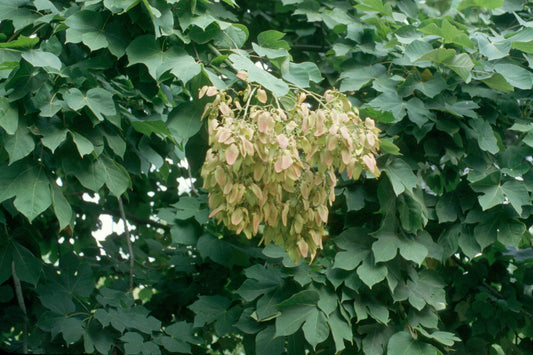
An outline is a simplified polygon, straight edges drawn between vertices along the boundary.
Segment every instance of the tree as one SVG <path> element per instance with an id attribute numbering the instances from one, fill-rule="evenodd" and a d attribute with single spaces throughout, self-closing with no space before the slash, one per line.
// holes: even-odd
<path id="1" fill-rule="evenodd" d="M 533 17 L 531 4 L 522 0 L 461 1 L 303 0 L 249 1 L 171 0 L 0 0 L 0 308 L 2 349 L 13 352 L 54 353 L 193 353 L 302 354 L 309 352 L 356 354 L 525 353 L 533 352 L 533 253 L 532 249 L 533 129 L 531 110 L 533 79 Z M 259 245 L 260 237 L 247 239 L 209 217 L 208 195 L 200 173 L 209 145 L 209 132 L 202 116 L 213 95 L 198 96 L 204 86 L 234 94 L 248 83 L 288 110 L 295 106 L 295 92 L 307 91 L 311 110 L 332 87 L 345 94 L 363 117 L 372 117 L 380 131 L 376 173 L 371 164 L 359 179 L 350 179 L 345 172 L 336 176 L 335 200 L 327 212 L 327 225 L 316 258 L 293 261 L 281 245 Z M 101 215 L 110 215 L 125 226 L 124 234 L 113 233 L 98 243 L 91 233 L 101 228 Z M 254 106 L 267 99 L 257 96 Z"/>

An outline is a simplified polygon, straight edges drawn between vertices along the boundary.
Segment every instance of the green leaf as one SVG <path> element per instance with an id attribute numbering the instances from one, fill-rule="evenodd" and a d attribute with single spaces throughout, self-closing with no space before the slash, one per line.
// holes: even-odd
<path id="1" fill-rule="evenodd" d="M 31 38 L 23 35 L 19 35 L 15 40 L 7 42 L 0 42 L 0 48 L 18 49 L 20 50 L 29 49 L 33 47 L 38 43 L 39 43 L 39 38 L 35 37 Z M 2 6 L 0 3 L 0 8 L 1 10 Z"/>
<path id="2" fill-rule="evenodd" d="M 287 94 L 289 90 L 289 88 L 287 84 L 266 71 L 257 67 L 251 60 L 241 55 L 231 54 L 229 58 L 233 65 L 236 70 L 243 70 L 248 72 L 248 80 L 259 84 L 270 91 L 279 98 Z"/>
<path id="3" fill-rule="evenodd" d="M 14 108 L 10 103 L 6 97 L 0 97 L 0 126 L 5 130 L 7 134 L 11 135 L 15 134 L 18 128 L 18 120 L 19 116 L 18 111 L 15 106 Z"/>
<path id="4" fill-rule="evenodd" d="M 193 328 L 193 324 L 185 321 L 176 322 L 171 324 L 165 328 L 165 333 L 166 333 L 175 339 L 180 341 L 198 345 L 201 343 L 201 339 L 197 338 L 194 334 Z"/>
<path id="5" fill-rule="evenodd" d="M 368 311 L 372 318 L 385 325 L 388 324 L 389 320 L 389 311 L 387 307 L 377 302 L 365 302 L 365 305 Z"/>
<path id="6" fill-rule="evenodd" d="M 32 221 L 49 207 L 52 203 L 48 179 L 42 166 L 38 167 L 18 162 L 10 166 L 0 166 L 0 202 L 15 196 L 14 207 L 25 216 L 27 217 L 30 222 Z"/>
<path id="7" fill-rule="evenodd" d="M 338 310 L 328 315 L 328 324 L 330 328 L 333 339 L 335 343 L 336 351 L 339 352 L 346 348 L 344 342 L 346 340 L 351 343 L 353 342 L 353 334 L 351 324 L 344 319 L 340 316 Z"/>
<path id="8" fill-rule="evenodd" d="M 82 324 L 83 324 L 82 320 L 74 317 L 65 318 L 60 321 L 58 325 L 60 334 L 61 332 L 67 344 L 72 344 L 79 340 L 82 336 L 84 332 Z"/>
<path id="9" fill-rule="evenodd" d="M 427 271 L 422 271 L 416 277 L 412 277 L 412 279 L 407 281 L 408 297 L 409 303 L 417 309 L 422 310 L 427 303 L 432 306 L 437 310 L 441 310 L 445 308 L 446 304 L 446 297 L 443 283 L 432 273 Z"/>
<path id="10" fill-rule="evenodd" d="M 431 23 L 424 27 L 418 30 L 424 34 L 433 35 L 441 36 L 446 43 L 453 43 L 463 47 L 474 48 L 474 44 L 468 37 L 466 33 L 460 30 L 446 19 L 443 19 L 439 28 L 436 22 Z"/>
<path id="11" fill-rule="evenodd" d="M 422 342 L 413 338 L 409 332 L 405 331 L 401 331 L 393 335 L 389 340 L 387 347 L 387 354 L 394 355 L 436 355 L 440 353 L 439 350 L 432 345 L 428 343 Z"/>
<path id="12" fill-rule="evenodd" d="M 257 39 L 260 46 L 268 48 L 277 49 L 281 48 L 286 50 L 290 52 L 290 46 L 288 42 L 282 39 L 285 35 L 285 33 L 273 30 L 268 30 L 262 32 L 258 34 Z"/>
<path id="13" fill-rule="evenodd" d="M 328 324 L 327 319 L 323 312 L 316 308 L 312 312 L 307 318 L 302 328 L 304 333 L 305 338 L 312 346 L 315 351 L 317 345 L 323 342 L 328 338 L 329 334 L 329 328 Z"/>
<path id="14" fill-rule="evenodd" d="M 123 166 L 107 156 L 103 156 L 100 160 L 102 163 L 100 165 L 103 171 L 103 175 L 105 176 L 105 182 L 111 193 L 117 197 L 119 197 L 130 187 L 131 183 L 129 174 Z"/>
<path id="15" fill-rule="evenodd" d="M 82 157 L 91 153 L 94 151 L 94 146 L 91 141 L 79 133 L 74 131 L 68 131 L 71 135 L 81 157 Z"/>
<path id="16" fill-rule="evenodd" d="M 474 65 L 469 55 L 465 53 L 461 53 L 454 56 L 455 57 L 445 59 L 442 63 L 443 64 L 451 69 L 455 72 L 466 82 L 467 82 Z"/>
<path id="17" fill-rule="evenodd" d="M 119 13 L 127 12 L 139 3 L 140 3 L 140 0 L 104 0 L 103 2 L 105 7 L 114 13 Z"/>
<path id="18" fill-rule="evenodd" d="M 4 137 L 4 148 L 7 152 L 9 156 L 9 163 L 10 165 L 19 160 L 25 157 L 31 153 L 35 147 L 35 144 L 33 138 L 28 129 L 28 128 L 21 124 L 19 126 L 14 135 L 8 135 Z"/>
<path id="19" fill-rule="evenodd" d="M 415 40 L 410 43 L 410 44 L 406 46 L 404 53 L 412 62 L 415 62 L 420 58 L 429 52 L 433 50 L 433 47 L 428 42 L 421 40 Z"/>
<path id="20" fill-rule="evenodd" d="M 26 7 L 22 6 L 27 4 L 27 0 L 4 0 L 0 2 L 0 21 L 8 20 L 12 21 L 15 31 L 21 29 L 34 22 L 39 16 L 33 11 Z"/>
<path id="21" fill-rule="evenodd" d="M 339 89 L 341 92 L 352 91 L 357 91 L 370 83 L 376 78 L 386 72 L 386 68 L 380 64 L 376 64 L 372 66 L 350 69 L 343 71 L 340 76 L 341 84 Z"/>
<path id="22" fill-rule="evenodd" d="M 196 106 L 190 103 L 185 103 L 172 110 L 169 114 L 169 118 L 167 122 L 167 126 L 176 141 L 186 143 L 188 139 L 198 133 L 203 124 L 201 119 L 202 113 Z"/>
<path id="23" fill-rule="evenodd" d="M 124 345 L 124 349 L 126 354 L 138 354 L 142 353 L 142 349 L 144 341 L 144 339 L 142 335 L 136 332 L 134 332 L 128 331 L 118 339 L 122 340 L 125 344 Z"/>
<path id="24" fill-rule="evenodd" d="M 474 101 L 457 101 L 452 104 L 447 102 L 445 104 L 445 109 L 451 113 L 460 117 L 464 116 L 476 119 L 478 116 L 474 110 L 480 107 Z"/>
<path id="25" fill-rule="evenodd" d="M 488 60 L 494 60 L 503 58 L 507 56 L 511 48 L 511 44 L 507 41 L 505 41 L 500 37 L 490 37 L 484 33 L 476 32 L 473 37 L 478 42 L 479 51 L 482 55 L 486 56 Z"/>
<path id="26" fill-rule="evenodd" d="M 86 106 L 87 106 L 101 122 L 104 119 L 102 115 L 115 115 L 116 113 L 114 102 L 112 97 L 113 95 L 108 91 L 102 88 L 95 88 L 88 90 L 85 96 L 78 88 L 71 88 L 62 96 L 69 107 L 76 111 L 78 111 Z"/>
<path id="27" fill-rule="evenodd" d="M 137 306 L 133 308 L 126 308 L 110 309 L 107 311 L 101 308 L 97 309 L 94 315 L 95 319 L 99 321 L 104 327 L 110 324 L 114 328 L 121 332 L 122 332 L 127 328 L 132 328 L 140 331 L 146 334 L 150 334 L 154 331 L 159 331 L 161 326 L 161 322 L 152 316 L 149 316 L 149 311 L 145 308 L 141 306 Z"/>
<path id="28" fill-rule="evenodd" d="M 62 65 L 61 61 L 56 55 L 52 53 L 39 50 L 32 50 L 23 53 L 22 57 L 32 65 L 35 67 L 50 68 L 54 69 L 57 71 L 61 70 Z"/>
<path id="29" fill-rule="evenodd" d="M 474 237 L 471 233 L 466 233 L 464 229 L 459 235 L 458 241 L 458 245 L 466 256 L 472 259 L 480 253 L 482 252 L 482 249 Z"/>
<path id="30" fill-rule="evenodd" d="M 432 333 L 428 333 L 426 330 L 421 327 L 416 328 L 424 337 L 435 340 L 438 342 L 447 346 L 451 346 L 457 341 L 461 341 L 461 339 L 455 336 L 453 333 L 440 331 L 436 331 Z"/>
<path id="31" fill-rule="evenodd" d="M 406 102 L 405 106 L 409 119 L 416 124 L 420 128 L 424 126 L 428 120 L 431 120 L 434 116 L 425 106 L 422 100 L 415 97 Z"/>
<path id="32" fill-rule="evenodd" d="M 273 61 L 274 65 L 278 66 L 283 63 L 290 58 L 290 54 L 286 49 L 282 48 L 273 49 L 260 46 L 255 43 L 252 43 L 252 47 L 257 54 L 262 57 L 265 57 Z"/>
<path id="33" fill-rule="evenodd" d="M 368 103 L 372 108 L 383 111 L 387 111 L 391 112 L 395 120 L 392 122 L 399 122 L 402 118 L 406 116 L 406 111 L 405 104 L 400 96 L 395 92 L 390 92 L 388 91 L 380 95 L 375 98 Z"/>
<path id="34" fill-rule="evenodd" d="M 335 242 L 339 248 L 344 250 L 336 253 L 335 258 L 334 267 L 337 268 L 350 271 L 356 268 L 371 252 L 369 242 L 370 244 L 370 239 L 366 230 L 358 228 L 350 228 L 343 232 L 335 238 Z"/>
<path id="35" fill-rule="evenodd" d="M 384 280 L 387 274 L 387 270 L 386 266 L 382 264 L 378 265 L 375 262 L 373 258 L 369 255 L 356 270 L 357 274 L 362 281 L 370 288 L 371 288 L 376 284 Z"/>
<path id="36" fill-rule="evenodd" d="M 413 261 L 419 265 L 422 265 L 422 263 L 428 255 L 428 249 L 424 245 L 413 239 L 409 238 L 400 238 L 399 248 L 400 254 L 407 260 Z"/>
<path id="37" fill-rule="evenodd" d="M 65 229 L 71 222 L 73 214 L 72 213 L 72 209 L 70 204 L 63 194 L 61 190 L 58 186 L 54 184 L 50 185 L 52 202 L 53 208 L 60 225 L 60 230 Z"/>
<path id="38" fill-rule="evenodd" d="M 73 297 L 65 290 L 60 287 L 59 290 L 56 284 L 40 284 L 37 289 L 37 293 L 39 294 L 39 299 L 43 306 L 51 310 L 53 312 L 65 316 L 75 311 L 76 307 L 73 301 Z"/>
<path id="39" fill-rule="evenodd" d="M 244 281 L 237 291 L 240 296 L 247 301 L 251 302 L 259 296 L 282 287 L 283 283 L 279 270 L 271 268 L 266 268 L 260 265 L 255 265 L 246 269 L 245 272 L 248 279 Z"/>
<path id="40" fill-rule="evenodd" d="M 372 249 L 375 261 L 378 262 L 382 262 L 392 260 L 396 256 L 398 248 L 399 240 L 397 236 L 393 234 L 389 233 L 381 233 L 373 236 L 378 239 L 372 244 Z"/>
<path id="41" fill-rule="evenodd" d="M 432 50 L 421 57 L 417 60 L 417 62 L 422 61 L 430 61 L 439 64 L 441 64 L 448 60 L 450 60 L 454 58 L 457 52 L 453 49 L 439 48 Z"/>
<path id="42" fill-rule="evenodd" d="M 503 0 L 462 0 L 457 8 L 458 12 L 459 11 L 463 10 L 469 7 L 479 7 L 489 9 L 495 9 L 501 7 L 503 3 Z"/>
<path id="43" fill-rule="evenodd" d="M 359 4 L 355 6 L 358 10 L 365 11 L 374 11 L 386 16 L 392 16 L 392 11 L 391 6 L 388 2 L 384 4 L 382 0 L 358 0 Z"/>
<path id="44" fill-rule="evenodd" d="M 416 195 L 410 194 L 404 194 L 400 196 L 399 195 L 397 207 L 400 219 L 401 224 L 405 231 L 414 232 L 420 230 L 426 225 L 427 221 L 427 213 L 423 202 L 420 197 L 417 201 Z"/>
<path id="45" fill-rule="evenodd" d="M 373 325 L 363 325 L 358 327 L 358 332 L 365 335 L 362 341 L 362 347 L 364 352 L 370 354 L 384 354 L 387 344 L 392 332 L 388 327 L 384 327 L 380 324 L 375 324 Z"/>
<path id="46" fill-rule="evenodd" d="M 57 124 L 51 124 L 43 127 L 39 127 L 38 133 L 42 135 L 41 141 L 44 146 L 48 148 L 54 153 L 55 149 L 65 141 L 67 136 L 68 130 L 63 128 L 59 128 Z"/>
<path id="47" fill-rule="evenodd" d="M 347 211 L 358 211 L 365 207 L 365 190 L 359 186 L 354 189 L 344 189 L 344 194 L 346 202 Z"/>
<path id="48" fill-rule="evenodd" d="M 289 65 L 289 70 L 283 74 L 283 79 L 296 85 L 302 88 L 306 88 L 310 86 L 310 81 L 317 83 L 323 80 L 321 73 L 316 64 L 309 62 L 305 62 L 297 64 L 290 62 Z"/>
<path id="49" fill-rule="evenodd" d="M 447 194 L 438 200 L 435 209 L 439 223 L 453 222 L 457 220 L 458 213 L 457 209 L 455 205 L 455 200 L 453 194 Z"/>
<path id="50" fill-rule="evenodd" d="M 474 191 L 484 193 L 477 198 L 483 210 L 486 210 L 503 203 L 506 198 L 520 216 L 522 213 L 522 206 L 528 205 L 530 201 L 528 192 L 524 184 L 518 181 L 508 181 L 501 185 L 499 177 L 500 179 L 499 173 L 495 173 L 471 185 Z"/>
<path id="51" fill-rule="evenodd" d="M 14 264 L 15 272 L 19 279 L 23 281 L 27 282 L 31 284 L 36 287 L 39 280 L 41 272 L 42 266 L 41 260 L 36 257 L 25 247 L 16 242 L 12 242 L 12 251 L 11 249 L 12 256 L 12 260 Z"/>
<path id="52" fill-rule="evenodd" d="M 336 310 L 338 305 L 338 299 L 336 294 L 330 288 L 326 287 L 318 287 L 319 296 L 319 300 L 317 304 L 320 310 L 322 310 L 326 316 L 329 316 L 332 312 Z"/>
<path id="53" fill-rule="evenodd" d="M 515 49 L 522 51 L 526 53 L 533 53 L 533 40 L 531 40 L 526 42 L 524 41 L 515 41 L 511 42 L 511 46 L 514 50 Z"/>
<path id="54" fill-rule="evenodd" d="M 393 158 L 389 162 L 383 170 L 389 178 L 396 196 L 400 195 L 402 192 L 407 191 L 412 192 L 413 188 L 417 186 L 418 180 L 409 166 L 406 162 L 399 158 Z"/>
<path id="55" fill-rule="evenodd" d="M 194 217 L 200 210 L 200 202 L 197 198 L 185 196 L 180 198 L 178 202 L 172 205 L 172 206 L 176 208 L 176 218 L 181 220 L 185 220 L 189 218 Z"/>
<path id="56" fill-rule="evenodd" d="M 186 245 L 196 245 L 198 238 L 198 234 L 193 224 L 188 223 L 184 225 L 174 225 L 171 229 L 171 234 L 172 242 L 174 243 Z"/>
<path id="57" fill-rule="evenodd" d="M 509 84 L 515 87 L 520 89 L 527 90 L 531 89 L 533 85 L 533 74 L 528 70 L 524 68 L 517 65 L 511 64 L 495 64 L 494 69 L 497 73 L 501 74 Z"/>
<path id="58" fill-rule="evenodd" d="M 526 226 L 522 222 L 515 220 L 508 220 L 507 223 L 502 223 L 497 231 L 497 237 L 498 241 L 507 246 L 511 246 L 517 248 L 519 245 L 523 235 L 526 231 Z"/>
<path id="59" fill-rule="evenodd" d="M 162 48 L 162 44 L 154 39 L 152 35 L 146 35 L 138 37 L 130 43 L 126 50 L 129 62 L 129 66 L 136 64 L 142 64 L 146 66 L 151 76 L 157 81 L 164 73 L 170 71 L 178 79 L 184 83 L 188 82 L 201 71 L 201 66 L 189 55 L 182 49 L 172 45 L 166 52 Z"/>
<path id="60" fill-rule="evenodd" d="M 127 146 L 126 143 L 122 137 L 118 134 L 114 134 L 104 131 L 102 132 L 106 140 L 108 145 L 115 154 L 122 158 L 123 158 L 124 155 L 126 151 Z"/>
<path id="61" fill-rule="evenodd" d="M 204 233 L 199 237 L 197 244 L 197 248 L 202 258 L 205 260 L 209 258 L 215 262 L 230 268 L 234 265 L 246 265 L 248 262 L 248 257 L 231 244 L 223 240 L 221 240 L 208 233 Z"/>
<path id="62" fill-rule="evenodd" d="M 522 206 L 528 206 L 530 203 L 530 199 L 529 194 L 524 183 L 516 180 L 512 180 L 504 183 L 501 187 L 503 194 L 507 197 L 509 202 L 519 215 L 523 214 L 522 213 Z"/>
<path id="63" fill-rule="evenodd" d="M 172 353 L 191 353 L 191 346 L 188 344 L 182 341 L 178 338 L 167 337 L 163 336 L 164 337 L 157 338 L 155 339 L 157 343 L 161 345 L 167 350 Z"/>
<path id="64" fill-rule="evenodd" d="M 100 160 L 92 161 L 88 159 L 84 160 L 76 159 L 63 160 L 63 168 L 66 174 L 69 175 L 75 176 L 84 187 L 96 192 L 103 186 L 106 181 L 106 175 Z"/>
<path id="65" fill-rule="evenodd" d="M 157 38 L 165 35 L 169 35 L 173 34 L 174 22 L 174 18 L 170 4 L 163 0 L 141 0 L 146 7 L 153 23 L 154 30 Z"/>
<path id="66" fill-rule="evenodd" d="M 94 349 L 95 349 L 102 354 L 107 354 L 111 348 L 114 343 L 113 339 L 111 335 L 108 330 L 101 329 L 101 328 L 93 325 L 93 326 L 84 329 L 84 335 L 83 333 L 85 351 L 88 353 L 93 353 Z"/>
<path id="67" fill-rule="evenodd" d="M 222 30 L 220 34 L 215 38 L 216 46 L 220 48 L 242 48 L 248 38 L 249 34 L 247 27 L 241 24 L 231 24 L 230 26 Z"/>
<path id="68" fill-rule="evenodd" d="M 504 202 L 505 198 L 502 190 L 500 185 L 493 185 L 491 186 L 481 187 L 477 187 L 478 192 L 482 192 L 484 194 L 480 196 L 479 195 L 478 199 L 481 206 L 484 211 L 491 208 Z"/>
<path id="69" fill-rule="evenodd" d="M 514 87 L 510 84 L 508 82 L 503 75 L 502 75 L 498 73 L 494 73 L 491 77 L 485 79 L 481 79 L 481 81 L 491 88 L 507 93 L 514 91 Z"/>
<path id="70" fill-rule="evenodd" d="M 165 137 L 171 134 L 171 132 L 164 122 L 161 120 L 156 119 L 152 120 L 132 120 L 131 123 L 132 127 L 137 131 L 149 137 L 152 134 L 161 135 L 159 136 Z"/>
<path id="71" fill-rule="evenodd" d="M 400 254 L 407 260 L 413 261 L 420 265 L 428 255 L 428 250 L 423 244 L 413 239 L 405 237 L 399 237 L 391 233 L 382 232 L 373 236 L 378 239 L 372 245 L 372 249 L 375 261 L 376 262 L 380 262 L 392 260 L 396 256 L 398 248 L 400 250 Z"/>
<path id="72" fill-rule="evenodd" d="M 66 42 L 75 43 L 83 42 L 86 45 L 93 51 L 95 51 L 99 49 L 108 47 L 109 43 L 105 35 L 104 27 L 105 28 L 104 20 L 101 13 L 88 10 L 81 10 L 74 13 L 65 20 L 63 23 L 69 27 L 66 31 Z"/>
<path id="73" fill-rule="evenodd" d="M 270 325 L 258 333 L 255 338 L 255 354 L 260 355 L 280 354 L 283 353 L 285 342 L 284 338 L 280 337 L 275 337 L 275 326 Z"/>
<path id="74" fill-rule="evenodd" d="M 230 307 L 231 302 L 228 298 L 218 295 L 213 296 L 201 296 L 191 305 L 188 308 L 192 310 L 195 314 L 194 323 L 194 327 L 201 327 L 205 325 L 213 322 L 219 319 L 226 311 Z"/>
<path id="75" fill-rule="evenodd" d="M 275 337 L 291 335 L 297 331 L 304 322 L 317 308 L 316 304 L 319 298 L 319 294 L 317 292 L 309 290 L 305 290 L 297 293 L 292 296 L 278 305 L 278 309 L 281 311 L 281 315 L 276 318 L 275 325 L 276 328 Z"/>

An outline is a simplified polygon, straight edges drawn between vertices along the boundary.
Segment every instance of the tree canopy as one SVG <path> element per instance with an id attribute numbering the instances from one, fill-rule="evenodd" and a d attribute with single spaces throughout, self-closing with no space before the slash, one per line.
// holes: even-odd
<path id="1" fill-rule="evenodd" d="M 533 6 L 526 0 L 271 0 L 0 0 L 0 348 L 10 352 L 37 353 L 162 354 L 335 354 L 525 354 L 533 352 L 533 201 L 533 89 Z M 109 215 L 125 229 L 97 241 L 93 234 L 102 228 L 102 215 Z"/>

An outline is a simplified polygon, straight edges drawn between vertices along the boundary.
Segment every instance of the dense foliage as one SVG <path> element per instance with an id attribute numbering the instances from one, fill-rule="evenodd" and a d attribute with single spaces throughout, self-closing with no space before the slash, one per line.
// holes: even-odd
<path id="1" fill-rule="evenodd" d="M 533 353 L 533 254 L 531 228 L 533 221 L 533 128 L 531 108 L 533 80 L 533 8 L 526 0 L 336 0 L 217 1 L 201 0 L 0 0 L 0 345 L 5 351 L 39 353 L 84 353 L 303 354 L 307 353 L 424 354 L 455 352 L 461 354 L 518 354 Z M 208 123 L 200 117 L 214 97 L 199 94 L 203 86 L 243 91 L 243 75 L 261 93 L 253 105 L 279 100 L 288 112 L 300 89 L 319 98 L 309 101 L 310 110 L 334 87 L 347 96 L 362 118 L 371 117 L 381 131 L 376 167 L 366 164 L 379 178 L 365 170 L 357 181 L 343 173 L 336 176 L 335 200 L 328 210 L 327 228 L 318 242 L 324 246 L 312 260 L 292 261 L 281 245 L 258 246 L 258 239 L 247 240 L 209 218 L 208 195 L 200 173 L 209 147 Z M 122 234 L 112 233 L 98 243 L 92 234 L 101 228 L 101 215 L 109 215 L 127 227 Z M 286 171 L 289 163 L 281 159 L 277 170 Z M 193 183 L 186 193 L 179 185 Z"/>

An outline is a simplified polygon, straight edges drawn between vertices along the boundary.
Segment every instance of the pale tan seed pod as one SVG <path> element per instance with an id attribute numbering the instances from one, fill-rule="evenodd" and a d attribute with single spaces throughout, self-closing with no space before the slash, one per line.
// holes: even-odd
<path id="1" fill-rule="evenodd" d="M 247 81 L 248 79 L 248 73 L 245 71 L 241 71 L 243 70 L 236 72 L 236 77 L 244 81 Z"/>
<path id="2" fill-rule="evenodd" d="M 257 91 L 256 96 L 257 100 L 262 103 L 264 104 L 266 103 L 268 98 L 267 95 L 266 91 L 260 88 Z"/>
<path id="3" fill-rule="evenodd" d="M 208 117 L 208 130 L 211 147 L 207 154 L 201 174 L 204 179 L 204 187 L 209 190 L 209 205 L 213 210 L 211 216 L 237 234 L 242 233 L 251 238 L 264 228 L 262 242 L 267 244 L 271 242 L 284 244 L 292 259 L 304 256 L 315 257 L 317 248 L 322 248 L 322 238 L 328 215 L 328 206 L 335 200 L 336 169 L 341 173 L 344 169 L 349 176 L 358 177 L 364 168 L 377 176 L 379 172 L 374 155 L 379 149 L 378 130 L 373 121 L 361 121 L 356 108 L 352 108 L 345 96 L 335 91 L 327 91 L 324 104 L 317 110 L 311 109 L 305 101 L 305 94 L 297 93 L 297 102 L 293 111 L 252 104 L 254 103 L 266 104 L 268 96 L 262 88 L 249 85 L 246 90 L 233 96 L 209 87 L 200 89 L 199 96 L 214 95 L 215 99 L 205 107 L 204 115 Z M 247 97 L 255 91 L 257 100 L 243 109 Z"/>

